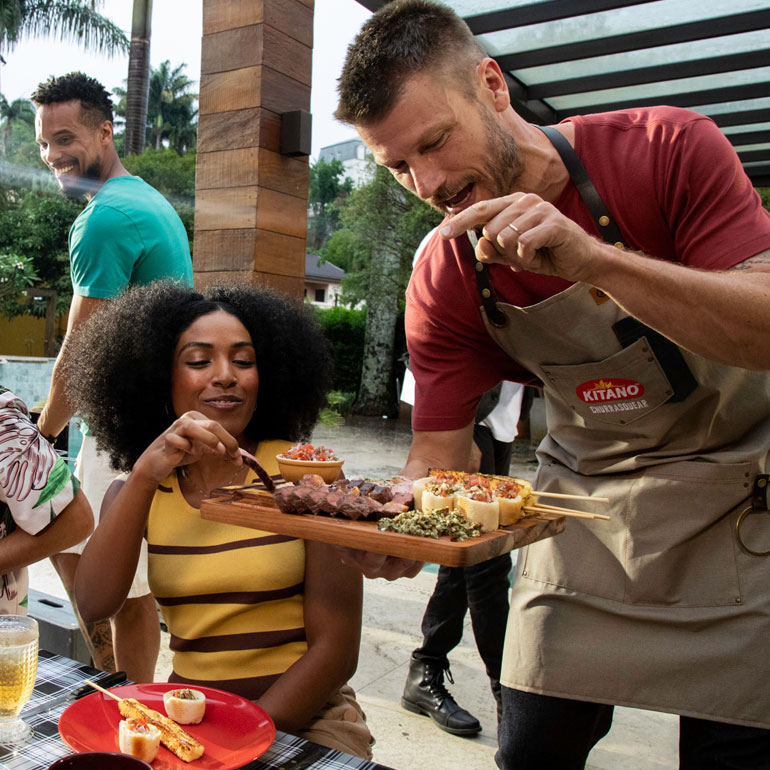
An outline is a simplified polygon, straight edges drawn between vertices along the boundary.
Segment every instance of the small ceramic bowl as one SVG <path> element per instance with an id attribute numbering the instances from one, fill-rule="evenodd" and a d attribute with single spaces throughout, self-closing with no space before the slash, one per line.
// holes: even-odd
<path id="1" fill-rule="evenodd" d="M 278 455 L 276 457 L 281 475 L 286 481 L 292 482 L 297 481 L 307 474 L 315 474 L 321 476 L 327 484 L 334 482 L 339 478 L 344 460 L 324 461 L 317 461 L 288 459 Z"/>
<path id="2" fill-rule="evenodd" d="M 153 770 L 152 766 L 142 760 L 127 754 L 110 752 L 94 751 L 96 752 L 86 752 L 70 755 L 59 759 L 49 766 L 48 770 Z"/>

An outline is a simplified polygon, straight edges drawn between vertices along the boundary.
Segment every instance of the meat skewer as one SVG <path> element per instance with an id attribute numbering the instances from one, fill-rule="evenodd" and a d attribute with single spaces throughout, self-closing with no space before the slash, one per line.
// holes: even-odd
<path id="1" fill-rule="evenodd" d="M 265 486 L 267 490 L 271 492 L 275 490 L 275 484 L 273 480 L 267 472 L 261 465 L 257 459 L 247 451 L 242 448 L 239 448 L 243 463 L 253 470 Z"/>
<path id="2" fill-rule="evenodd" d="M 86 683 L 117 701 L 119 710 L 123 717 L 139 719 L 160 729 L 161 736 L 160 741 L 167 749 L 186 762 L 190 762 L 200 757 L 204 753 L 205 747 L 180 727 L 176 722 L 132 698 L 121 698 L 110 691 L 87 679 Z"/>

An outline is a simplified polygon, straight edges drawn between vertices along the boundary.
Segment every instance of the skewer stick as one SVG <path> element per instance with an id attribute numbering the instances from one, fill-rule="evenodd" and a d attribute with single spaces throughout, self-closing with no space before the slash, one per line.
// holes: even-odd
<path id="1" fill-rule="evenodd" d="M 522 510 L 526 513 L 537 513 L 554 514 L 579 518 L 610 520 L 611 517 L 605 515 L 581 512 L 570 509 L 548 506 L 525 506 Z"/>
<path id="2" fill-rule="evenodd" d="M 610 499 L 607 497 L 601 497 L 585 496 L 551 492 L 533 491 L 531 494 L 538 496 L 558 498 L 565 499 L 580 500 L 609 503 Z"/>
<path id="3" fill-rule="evenodd" d="M 104 688 L 99 685 L 88 679 L 84 679 L 85 683 L 89 685 L 95 689 L 101 692 L 118 701 L 122 700 L 121 698 L 113 693 L 109 690 Z"/>

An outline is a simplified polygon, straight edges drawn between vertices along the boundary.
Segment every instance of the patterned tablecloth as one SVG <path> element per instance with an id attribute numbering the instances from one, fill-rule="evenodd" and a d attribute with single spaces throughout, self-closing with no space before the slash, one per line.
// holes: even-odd
<path id="1" fill-rule="evenodd" d="M 261 757 L 243 766 L 243 770 L 292 770 L 299 767 L 315 770 L 392 770 L 384 766 L 315 744 L 285 733 L 278 731 L 274 742 Z M 57 759 L 73 752 L 60 738 L 58 731 L 58 719 L 68 704 L 63 704 L 49 711 L 25 719 L 34 730 L 34 736 L 29 743 L 14 751 L 0 744 L 0 769 L 5 770 L 45 770 Z M 25 709 L 31 709 L 43 702 L 54 698 L 61 693 L 72 690 L 82 685 L 85 677 L 97 682 L 106 674 L 76 661 L 44 651 L 40 651 L 37 677 L 33 694 Z"/>

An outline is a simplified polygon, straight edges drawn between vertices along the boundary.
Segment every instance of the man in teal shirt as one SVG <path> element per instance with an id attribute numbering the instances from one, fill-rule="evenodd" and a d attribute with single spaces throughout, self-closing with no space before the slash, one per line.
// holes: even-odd
<path id="1" fill-rule="evenodd" d="M 192 285 L 192 266 L 186 230 L 175 211 L 160 193 L 137 177 L 131 176 L 119 159 L 113 141 L 113 110 L 109 94 L 97 80 L 77 72 L 51 79 L 39 85 L 31 97 L 37 108 L 36 137 L 42 159 L 54 174 L 63 193 L 71 198 L 84 198 L 89 202 L 70 229 L 69 244 L 73 293 L 65 339 L 54 368 L 50 391 L 37 425 L 43 435 L 53 441 L 73 416 L 66 399 L 61 363 L 73 331 L 97 309 L 131 285 L 148 283 L 156 279 L 173 278 Z M 109 671 L 117 664 L 133 681 L 152 681 L 159 644 L 159 628 L 156 608 L 146 581 L 146 570 L 141 561 L 128 601 L 110 623 L 81 624 L 96 665 Z M 92 438 L 85 436 L 76 471 L 97 517 L 104 492 L 114 476 L 105 455 L 96 451 Z M 81 546 L 51 557 L 74 606 L 73 583 Z"/>

